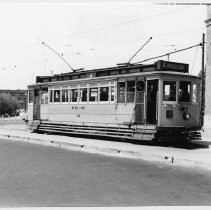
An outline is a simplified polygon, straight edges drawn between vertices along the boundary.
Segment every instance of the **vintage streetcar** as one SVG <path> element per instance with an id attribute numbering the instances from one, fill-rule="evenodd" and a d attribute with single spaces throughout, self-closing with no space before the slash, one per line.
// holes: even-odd
<path id="1" fill-rule="evenodd" d="M 87 135 L 104 136 L 132 140 L 145 140 L 152 141 L 175 140 L 189 141 L 201 139 L 200 130 L 202 126 L 201 95 L 201 90 L 202 82 L 200 77 L 189 75 L 188 70 L 189 64 L 171 62 L 160 60 L 152 64 L 143 65 L 139 64 L 132 64 L 118 65 L 115 67 L 90 70 L 77 70 L 72 72 L 50 76 L 36 76 L 36 84 L 28 85 L 28 122 L 32 130 L 36 132 L 82 135 Z"/>

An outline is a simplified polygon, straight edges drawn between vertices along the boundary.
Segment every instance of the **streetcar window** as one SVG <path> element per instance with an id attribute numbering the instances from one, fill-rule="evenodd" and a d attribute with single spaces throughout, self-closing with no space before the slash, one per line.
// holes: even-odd
<path id="1" fill-rule="evenodd" d="M 198 85 L 197 84 L 193 84 L 192 98 L 192 103 L 198 103 L 199 94 Z"/>
<path id="2" fill-rule="evenodd" d="M 29 103 L 33 103 L 33 99 L 34 91 L 33 90 L 29 90 Z"/>
<path id="3" fill-rule="evenodd" d="M 60 90 L 54 90 L 54 102 L 60 102 Z"/>
<path id="4" fill-rule="evenodd" d="M 111 75 L 118 75 L 119 74 L 119 70 L 115 71 L 111 71 L 110 74 Z"/>
<path id="5" fill-rule="evenodd" d="M 41 104 L 48 104 L 48 88 L 42 88 L 41 97 Z"/>
<path id="6" fill-rule="evenodd" d="M 87 102 L 87 90 L 85 87 L 84 89 L 80 89 L 80 101 L 83 102 Z"/>
<path id="7" fill-rule="evenodd" d="M 101 81 L 100 82 L 100 86 L 108 86 L 109 85 L 109 81 L 105 81 L 103 80 Z"/>
<path id="8" fill-rule="evenodd" d="M 133 102 L 134 102 L 135 92 L 135 81 L 128 81 L 127 84 L 127 102 L 130 102 L 128 103 Z"/>
<path id="9" fill-rule="evenodd" d="M 176 82 L 174 81 L 164 81 L 163 84 L 163 101 L 176 101 Z"/>
<path id="10" fill-rule="evenodd" d="M 144 97 L 145 83 L 143 80 L 140 80 L 136 82 L 136 103 L 140 103 L 138 104 L 142 103 L 143 105 L 144 101 Z"/>
<path id="11" fill-rule="evenodd" d="M 114 94 L 115 94 L 114 90 L 114 86 L 111 86 L 111 101 L 114 101 Z"/>
<path id="12" fill-rule="evenodd" d="M 191 83 L 186 81 L 182 81 L 180 82 L 179 97 L 179 102 L 190 102 L 190 89 Z"/>
<path id="13" fill-rule="evenodd" d="M 136 86 L 136 90 L 139 92 L 144 91 L 145 87 L 145 82 L 140 80 L 141 81 L 137 81 Z"/>
<path id="14" fill-rule="evenodd" d="M 89 97 L 89 101 L 92 102 L 97 102 L 98 100 L 98 88 L 90 88 Z"/>
<path id="15" fill-rule="evenodd" d="M 68 89 L 62 89 L 62 102 L 68 102 L 69 97 L 68 94 Z"/>
<path id="16" fill-rule="evenodd" d="M 121 103 L 125 103 L 125 82 L 119 82 L 118 85 L 118 102 Z"/>
<path id="17" fill-rule="evenodd" d="M 73 102 L 77 102 L 78 100 L 78 89 L 72 89 L 71 92 L 71 101 Z"/>
<path id="18" fill-rule="evenodd" d="M 100 101 L 108 101 L 109 99 L 109 87 L 100 87 Z"/>
<path id="19" fill-rule="evenodd" d="M 50 101 L 52 104 L 53 100 L 53 90 L 50 90 Z"/>

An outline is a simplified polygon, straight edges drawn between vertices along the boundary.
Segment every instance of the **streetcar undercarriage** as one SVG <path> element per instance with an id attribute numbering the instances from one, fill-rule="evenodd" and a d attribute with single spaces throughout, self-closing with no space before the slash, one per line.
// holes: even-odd
<path id="1" fill-rule="evenodd" d="M 94 124 L 95 125 L 88 125 L 84 123 L 70 123 L 50 122 L 46 121 L 42 122 L 38 121 L 34 121 L 31 125 L 31 129 L 36 132 L 46 133 L 71 135 L 89 135 L 93 136 L 118 138 L 135 140 L 148 141 L 184 141 L 201 140 L 201 134 L 199 128 L 177 127 L 164 127 L 136 125 L 131 126 L 125 125 L 118 125 L 114 126 Z"/>

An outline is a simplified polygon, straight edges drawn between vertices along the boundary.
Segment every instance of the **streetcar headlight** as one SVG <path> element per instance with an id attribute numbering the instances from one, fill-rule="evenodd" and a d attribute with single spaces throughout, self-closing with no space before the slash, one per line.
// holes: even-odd
<path id="1" fill-rule="evenodd" d="M 188 112 L 184 112 L 183 115 L 183 119 L 188 120 L 190 118 L 190 114 Z"/>

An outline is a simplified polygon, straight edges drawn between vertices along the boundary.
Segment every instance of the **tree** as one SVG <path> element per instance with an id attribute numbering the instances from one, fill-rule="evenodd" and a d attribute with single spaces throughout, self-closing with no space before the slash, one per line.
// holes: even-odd
<path id="1" fill-rule="evenodd" d="M 14 115 L 19 108 L 20 108 L 20 104 L 17 99 L 9 94 L 0 94 L 0 115 L 4 115 L 6 114 L 10 115 Z"/>

